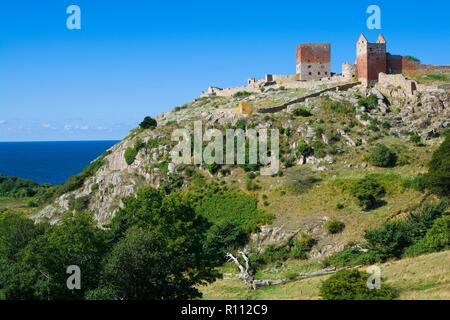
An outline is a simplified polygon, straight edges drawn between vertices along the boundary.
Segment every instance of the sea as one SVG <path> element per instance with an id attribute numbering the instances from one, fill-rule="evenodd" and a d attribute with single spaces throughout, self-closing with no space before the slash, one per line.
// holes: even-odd
<path id="1" fill-rule="evenodd" d="M 30 179 L 42 184 L 47 183 L 55 185 L 62 183 L 70 177 L 79 173 L 92 161 L 119 141 L 67 141 L 65 142 L 0 142 L 0 175 L 7 176 L 14 176 L 26 179 Z"/>

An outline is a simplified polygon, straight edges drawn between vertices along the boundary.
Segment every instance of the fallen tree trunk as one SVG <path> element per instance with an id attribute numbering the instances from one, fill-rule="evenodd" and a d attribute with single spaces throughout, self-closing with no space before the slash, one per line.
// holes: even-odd
<path id="1" fill-rule="evenodd" d="M 259 286 L 263 286 L 276 285 L 288 282 L 288 281 L 301 280 L 318 276 L 321 276 L 334 273 L 337 271 L 335 267 L 326 268 L 311 272 L 307 273 L 300 274 L 291 280 L 281 279 L 271 280 L 273 279 L 255 279 L 250 275 L 249 270 L 249 260 L 243 251 L 239 252 L 243 259 L 246 264 L 242 265 L 237 258 L 230 253 L 227 253 L 227 257 L 239 268 L 240 272 L 238 276 L 239 279 L 243 279 L 246 284 L 255 289 Z"/>
<path id="2" fill-rule="evenodd" d="M 250 275 L 249 270 L 249 262 L 248 258 L 243 251 L 238 252 L 240 253 L 245 262 L 245 266 L 242 265 L 237 258 L 230 253 L 227 253 L 227 257 L 229 258 L 229 261 L 233 261 L 236 264 L 240 271 L 238 278 L 243 279 L 246 284 L 252 287 L 252 289 L 256 289 L 256 287 L 261 286 L 273 285 L 280 284 L 284 282 L 284 280 L 272 280 L 270 279 L 256 280 Z"/>

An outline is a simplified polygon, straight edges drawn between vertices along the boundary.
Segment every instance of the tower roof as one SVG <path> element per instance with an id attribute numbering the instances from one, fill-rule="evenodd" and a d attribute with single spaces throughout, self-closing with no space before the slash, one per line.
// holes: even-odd
<path id="1" fill-rule="evenodd" d="M 362 42 L 360 41 L 364 42 L 368 42 L 368 41 L 364 34 L 362 33 L 361 33 L 359 38 L 358 41 L 358 42 Z"/>
<path id="2" fill-rule="evenodd" d="M 382 34 L 380 33 L 377 40 L 377 43 L 386 43 L 386 40 Z"/>

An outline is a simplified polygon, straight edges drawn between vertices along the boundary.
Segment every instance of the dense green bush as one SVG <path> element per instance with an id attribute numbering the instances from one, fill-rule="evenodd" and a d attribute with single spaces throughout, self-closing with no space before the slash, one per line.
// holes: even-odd
<path id="1" fill-rule="evenodd" d="M 443 143 L 439 147 L 433 154 L 432 159 L 428 166 L 429 170 L 426 176 L 428 189 L 437 194 L 443 196 L 450 196 L 450 135 L 447 135 Z"/>
<path id="2" fill-rule="evenodd" d="M 86 290 L 94 289 L 98 283 L 102 258 L 105 251 L 104 232 L 96 227 L 91 216 L 87 214 L 79 214 L 75 216 L 66 216 L 60 225 L 52 226 L 42 226 L 38 225 L 28 231 L 32 233 L 34 237 L 30 239 L 32 234 L 28 233 L 27 240 L 22 243 L 21 248 L 12 259 L 8 259 L 2 254 L 0 260 L 7 259 L 7 264 L 1 264 L 0 275 L 2 289 L 7 299 L 37 299 L 41 300 L 56 299 L 82 299 Z M 80 290 L 68 290 L 66 284 L 67 276 L 66 267 L 75 264 L 82 270 L 82 285 Z M 16 230 L 10 230 L 10 235 L 24 230 L 20 229 Z M 40 233 L 35 230 L 42 230 Z"/>
<path id="3" fill-rule="evenodd" d="M 358 243 L 354 242 L 349 242 L 341 251 L 337 252 L 325 259 L 324 264 L 326 266 L 344 267 L 345 266 L 368 265 L 376 262 L 377 258 L 370 253 L 367 248 L 367 244 Z"/>
<path id="4" fill-rule="evenodd" d="M 417 176 L 410 178 L 405 179 L 403 183 L 403 185 L 407 188 L 409 188 L 417 191 L 422 192 L 426 189 L 427 183 L 427 181 L 425 175 L 421 174 L 418 174 Z"/>
<path id="5" fill-rule="evenodd" d="M 447 215 L 440 218 L 436 219 L 432 227 L 427 232 L 424 237 L 417 242 L 406 250 L 405 253 L 406 256 L 416 256 L 420 254 L 435 252 L 446 250 L 450 249 L 450 216 Z"/>
<path id="6" fill-rule="evenodd" d="M 370 95 L 364 98 L 360 98 L 358 101 L 358 105 L 362 107 L 363 106 L 367 108 L 367 110 L 371 110 L 377 107 L 378 103 L 378 97 L 374 94 L 370 94 Z"/>
<path id="7" fill-rule="evenodd" d="M 417 211 L 412 213 L 404 220 L 397 220 L 388 222 L 381 227 L 376 229 L 368 230 L 365 233 L 365 238 L 367 242 L 367 247 L 372 256 L 379 261 L 385 261 L 392 258 L 400 258 L 408 247 L 413 245 L 422 239 L 433 225 L 435 220 L 442 216 L 448 207 L 448 203 L 445 199 L 434 204 L 429 204 Z"/>
<path id="8" fill-rule="evenodd" d="M 129 147 L 125 150 L 124 155 L 125 160 L 128 165 L 132 165 L 133 164 L 135 160 L 137 155 L 141 149 L 145 146 L 141 141 L 136 141 L 134 145 L 131 147 Z"/>
<path id="9" fill-rule="evenodd" d="M 253 93 L 251 93 L 247 91 L 240 91 L 234 94 L 233 95 L 234 98 L 242 99 L 247 97 L 251 95 Z"/>
<path id="10" fill-rule="evenodd" d="M 320 294 L 323 299 L 330 300 L 389 300 L 393 299 L 397 296 L 395 291 L 389 286 L 382 282 L 380 289 L 369 289 L 367 286 L 367 279 L 370 277 L 368 273 L 359 271 L 355 269 L 349 269 L 347 270 L 341 270 L 323 282 L 320 288 Z"/>
<path id="11" fill-rule="evenodd" d="M 36 195 L 40 191 L 41 187 L 39 184 L 31 180 L 27 180 L 15 177 L 0 176 L 0 196 L 6 196 L 19 198 L 28 197 L 32 197 Z"/>
<path id="12" fill-rule="evenodd" d="M 160 188 L 167 194 L 169 194 L 179 189 L 183 186 L 184 182 L 184 178 L 180 175 L 175 173 L 170 173 L 165 180 L 161 183 Z"/>
<path id="13" fill-rule="evenodd" d="M 297 155 L 300 155 L 304 157 L 308 157 L 313 155 L 314 153 L 314 149 L 303 140 L 301 140 L 298 145 L 297 148 Z"/>
<path id="14" fill-rule="evenodd" d="M 262 267 L 272 263 L 277 263 L 279 264 L 288 259 L 307 259 L 309 253 L 317 241 L 307 234 L 302 234 L 299 239 L 294 238 L 289 240 L 286 244 L 277 247 L 272 245 L 268 246 L 262 253 L 252 254 L 250 258 L 250 265 L 253 273 Z"/>
<path id="15" fill-rule="evenodd" d="M 369 160 L 373 165 L 381 167 L 388 167 L 395 166 L 397 158 L 397 156 L 394 151 L 393 151 L 386 146 L 382 144 L 376 144 L 371 150 L 369 156 Z"/>
<path id="16" fill-rule="evenodd" d="M 352 114 L 355 112 L 355 108 L 352 105 L 352 104 L 347 101 L 335 101 L 327 97 L 322 106 L 324 109 L 328 109 L 332 111 L 337 113 L 348 114 Z"/>
<path id="17" fill-rule="evenodd" d="M 417 132 L 413 132 L 411 133 L 410 134 L 410 142 L 411 142 L 416 145 L 418 146 L 422 146 L 423 145 L 422 142 L 421 137 Z"/>
<path id="18" fill-rule="evenodd" d="M 308 117 L 312 116 L 312 113 L 309 111 L 301 107 L 297 108 L 293 111 L 293 113 L 295 116 Z"/>
<path id="19" fill-rule="evenodd" d="M 157 121 L 151 117 L 147 116 L 148 117 L 145 117 L 143 121 L 139 124 L 140 128 L 145 129 L 152 129 L 156 127 L 157 127 Z"/>
<path id="20" fill-rule="evenodd" d="M 196 212 L 207 218 L 211 222 L 215 224 L 220 224 L 227 221 L 239 227 L 243 233 L 249 233 L 255 231 L 260 224 L 264 222 L 269 222 L 270 217 L 266 214 L 257 208 L 257 199 L 238 191 L 224 191 L 203 196 L 201 200 L 196 201 Z"/>
<path id="21" fill-rule="evenodd" d="M 370 210 L 375 208 L 382 203 L 382 198 L 385 194 L 385 188 L 380 184 L 376 180 L 372 175 L 368 175 L 357 182 L 353 187 L 351 191 L 352 196 L 356 199 L 357 204 L 365 210 Z"/>
<path id="22" fill-rule="evenodd" d="M 345 224 L 341 221 L 333 219 L 325 222 L 325 228 L 329 234 L 336 234 L 341 232 L 344 230 L 345 226 Z"/>

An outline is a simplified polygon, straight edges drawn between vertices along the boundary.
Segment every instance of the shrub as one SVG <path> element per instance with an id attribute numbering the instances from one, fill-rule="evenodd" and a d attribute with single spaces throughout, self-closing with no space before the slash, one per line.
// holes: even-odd
<path id="1" fill-rule="evenodd" d="M 289 191 L 296 194 L 300 194 L 305 192 L 312 188 L 316 184 L 321 181 L 321 180 L 313 175 L 309 172 L 305 170 L 300 169 L 296 169 L 288 173 L 286 179 L 284 183 L 286 187 L 287 191 Z"/>
<path id="2" fill-rule="evenodd" d="M 434 221 L 440 217 L 445 211 L 448 206 L 446 199 L 433 204 L 428 204 L 416 212 L 411 213 L 405 220 L 391 221 L 385 224 L 381 228 L 366 231 L 365 238 L 367 242 L 367 246 L 372 255 L 379 261 L 384 261 L 393 258 L 400 258 L 406 249 L 424 237 L 429 229 L 433 226 Z"/>
<path id="3" fill-rule="evenodd" d="M 127 164 L 129 165 L 133 164 L 139 151 L 144 147 L 144 144 L 140 141 L 136 141 L 134 145 L 135 146 L 129 147 L 127 148 L 124 153 L 124 157 Z"/>
<path id="4" fill-rule="evenodd" d="M 381 199 L 385 194 L 385 188 L 377 182 L 373 176 L 368 175 L 364 178 L 358 181 L 354 186 L 351 191 L 352 196 L 355 197 L 357 204 L 365 210 L 370 210 L 376 207 L 381 204 Z"/>
<path id="5" fill-rule="evenodd" d="M 405 251 L 405 256 L 416 256 L 420 254 L 435 252 L 450 249 L 450 216 L 449 215 L 436 219 L 431 229 L 428 230 L 425 236 Z"/>
<path id="6" fill-rule="evenodd" d="M 247 91 L 240 91 L 234 94 L 233 95 L 234 98 L 239 98 L 241 99 L 249 96 L 253 93 L 251 93 Z"/>
<path id="7" fill-rule="evenodd" d="M 325 265 L 331 265 L 337 267 L 363 265 L 367 265 L 373 263 L 377 261 L 376 257 L 372 256 L 366 247 L 366 244 L 361 244 L 354 242 L 349 242 L 342 251 L 337 252 L 330 256 L 325 260 Z"/>
<path id="8" fill-rule="evenodd" d="M 308 157 L 313 155 L 314 153 L 314 149 L 310 146 L 303 140 L 301 140 L 298 145 L 297 148 L 297 154 L 302 156 L 304 157 Z"/>
<path id="9" fill-rule="evenodd" d="M 289 240 L 286 244 L 278 247 L 271 245 L 266 248 L 262 253 L 251 255 L 250 260 L 250 265 L 253 272 L 254 272 L 261 267 L 271 263 L 280 263 L 290 258 L 297 259 L 307 259 L 308 255 L 316 241 L 308 235 L 304 234 L 298 239 L 293 239 Z"/>
<path id="10" fill-rule="evenodd" d="M 426 188 L 427 181 L 424 175 L 422 174 L 418 174 L 417 176 L 405 179 L 403 183 L 403 185 L 407 188 L 408 188 L 412 189 L 416 191 L 423 192 Z"/>
<path id="11" fill-rule="evenodd" d="M 383 283 L 380 289 L 369 289 L 367 286 L 367 279 L 369 278 L 369 274 L 365 272 L 361 272 L 355 269 L 349 270 L 341 270 L 323 282 L 320 288 L 320 294 L 323 299 L 330 300 L 390 300 L 396 297 L 395 291 L 389 286 Z"/>
<path id="12" fill-rule="evenodd" d="M 432 158 L 428 166 L 429 170 L 426 176 L 427 182 L 427 186 L 432 192 L 442 196 L 450 196 L 450 135 L 448 135 L 438 149 L 433 153 Z"/>
<path id="13" fill-rule="evenodd" d="M 344 230 L 345 226 L 346 225 L 342 222 L 338 220 L 333 220 L 330 220 L 325 223 L 325 228 L 329 234 L 336 234 L 341 232 Z"/>
<path id="14" fill-rule="evenodd" d="M 248 240 L 248 235 L 244 232 L 240 226 L 232 222 L 226 221 L 222 221 L 219 223 L 215 224 L 209 229 L 206 240 L 205 247 L 208 251 L 216 254 L 219 253 L 224 259 L 227 251 L 231 251 L 235 249 L 240 246 L 244 246 Z"/>
<path id="15" fill-rule="evenodd" d="M 126 163 L 129 165 L 133 164 L 137 155 L 138 151 L 134 148 L 132 147 L 128 147 L 125 151 L 124 156 Z"/>
<path id="16" fill-rule="evenodd" d="M 160 188 L 167 194 L 169 194 L 176 190 L 181 188 L 183 186 L 184 182 L 184 181 L 183 177 L 179 175 L 174 173 L 170 173 L 165 180 L 161 183 Z"/>
<path id="17" fill-rule="evenodd" d="M 27 197 L 31 197 L 35 195 L 39 192 L 40 185 L 32 180 L 27 180 L 15 177 L 0 176 L 0 196 L 9 196 L 19 198 Z"/>
<path id="18" fill-rule="evenodd" d="M 236 129 L 240 129 L 245 130 L 247 125 L 247 121 L 244 119 L 239 119 L 236 123 L 235 127 Z"/>
<path id="19" fill-rule="evenodd" d="M 145 129 L 152 129 L 156 127 L 157 127 L 157 121 L 151 117 L 147 116 L 148 117 L 145 117 L 143 121 L 139 124 L 140 128 Z"/>
<path id="20" fill-rule="evenodd" d="M 382 144 L 376 144 L 372 149 L 369 156 L 369 161 L 374 165 L 380 167 L 390 167 L 395 165 L 396 164 L 397 156 L 395 153 L 386 146 Z"/>
<path id="21" fill-rule="evenodd" d="M 222 223 L 227 221 L 238 226 L 242 232 L 247 234 L 256 230 L 261 223 L 270 221 L 270 216 L 258 209 L 258 203 L 257 199 L 238 191 L 219 191 L 215 192 L 210 190 L 206 190 L 207 194 L 192 194 L 193 190 L 191 190 L 191 194 L 188 195 L 194 203 L 196 212 L 207 218 L 211 222 L 215 224 Z"/>
<path id="22" fill-rule="evenodd" d="M 376 256 L 376 261 L 384 261 L 393 258 L 397 258 L 401 257 L 403 250 L 411 244 L 411 238 L 408 232 L 408 228 L 406 224 L 399 221 L 392 221 L 387 223 L 378 229 L 368 230 L 365 233 L 365 238 L 367 241 L 369 250 Z"/>
<path id="23" fill-rule="evenodd" d="M 370 94 L 370 95 L 364 98 L 360 98 L 358 101 L 358 105 L 362 107 L 363 106 L 370 110 L 374 109 L 378 104 L 378 97 L 374 94 Z"/>
<path id="24" fill-rule="evenodd" d="M 73 210 L 79 212 L 83 211 L 87 209 L 89 204 L 90 198 L 87 194 L 86 196 L 83 196 L 76 198 L 73 196 L 69 199 L 69 210 Z"/>
<path id="25" fill-rule="evenodd" d="M 415 145 L 420 146 L 422 145 L 421 137 L 418 133 L 414 132 L 410 134 L 410 142 L 414 143 Z"/>
<path id="26" fill-rule="evenodd" d="M 298 108 L 293 111 L 293 113 L 295 116 L 308 117 L 312 116 L 312 113 L 309 111 L 301 107 Z"/>
<path id="27" fill-rule="evenodd" d="M 247 177 L 245 180 L 245 186 L 246 190 L 251 191 L 255 191 L 259 189 L 259 185 L 252 179 Z"/>
<path id="28" fill-rule="evenodd" d="M 421 63 L 421 60 L 416 57 L 409 55 L 404 56 L 405 60 L 406 59 L 414 62 Z"/>
<path id="29" fill-rule="evenodd" d="M 318 158 L 323 158 L 325 157 L 327 153 L 326 154 L 327 145 L 323 142 L 319 140 L 317 140 L 312 143 L 312 147 L 314 151 L 314 155 Z"/>
<path id="30" fill-rule="evenodd" d="M 151 149 L 156 147 L 160 144 L 159 143 L 158 139 L 154 138 L 150 138 L 152 139 L 149 139 L 146 145 L 147 148 Z"/>

